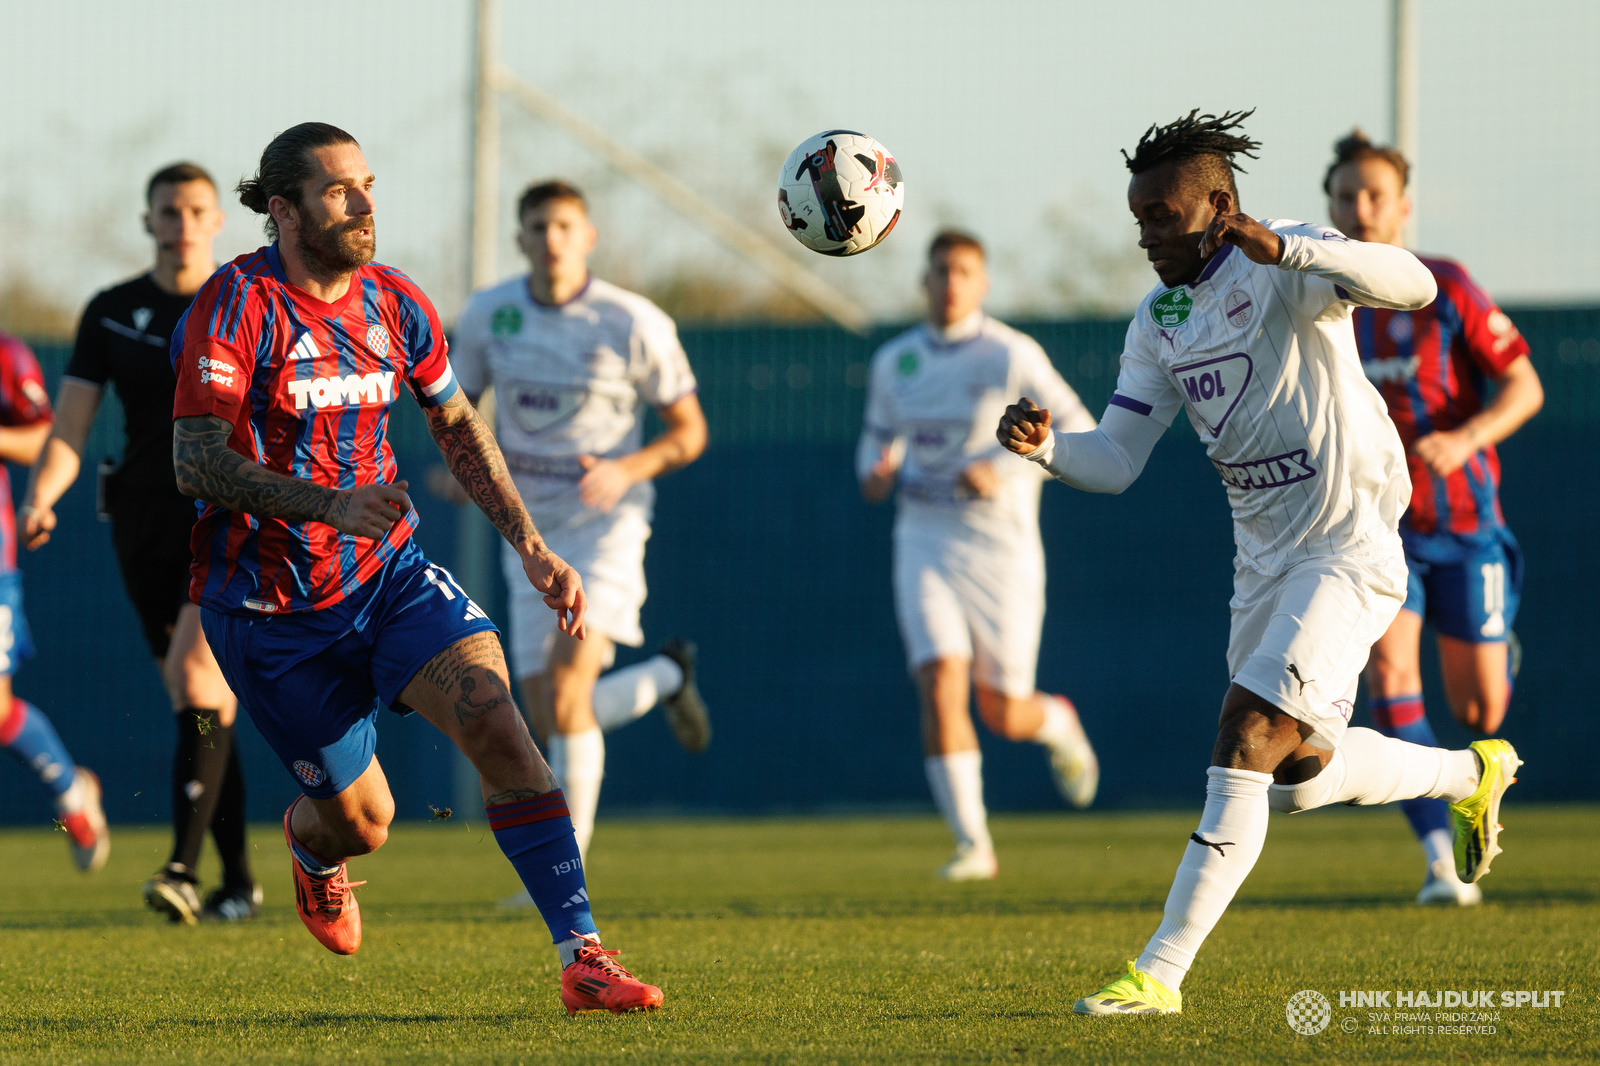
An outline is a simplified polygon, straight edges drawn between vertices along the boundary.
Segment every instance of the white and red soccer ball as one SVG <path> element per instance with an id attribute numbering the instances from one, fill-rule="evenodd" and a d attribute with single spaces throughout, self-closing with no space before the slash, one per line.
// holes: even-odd
<path id="1" fill-rule="evenodd" d="M 778 195 L 780 218 L 799 243 L 816 252 L 836 256 L 854 255 L 872 248 L 888 236 L 899 219 L 905 197 L 899 165 L 885 147 L 867 135 L 851 130 L 828 130 L 805 140 L 789 155 L 780 174 Z"/>

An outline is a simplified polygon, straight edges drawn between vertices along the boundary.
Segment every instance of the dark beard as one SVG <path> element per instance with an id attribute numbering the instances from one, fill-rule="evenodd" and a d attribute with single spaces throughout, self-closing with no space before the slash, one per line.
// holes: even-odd
<path id="1" fill-rule="evenodd" d="M 296 248 L 302 260 L 313 273 L 325 277 L 339 277 L 350 273 L 371 261 L 375 253 L 375 226 L 372 218 L 368 216 L 311 230 L 303 226 L 296 234 Z M 364 240 L 354 232 L 362 228 L 372 228 L 373 236 Z"/>

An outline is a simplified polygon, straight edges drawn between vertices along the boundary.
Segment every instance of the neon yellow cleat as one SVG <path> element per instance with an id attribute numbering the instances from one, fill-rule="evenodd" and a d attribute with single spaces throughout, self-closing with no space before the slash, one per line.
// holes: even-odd
<path id="1" fill-rule="evenodd" d="M 1463 883 L 1475 883 L 1488 872 L 1492 859 L 1502 852 L 1498 844 L 1500 802 L 1505 792 L 1516 780 L 1515 774 L 1522 763 L 1509 741 L 1488 738 L 1469 745 L 1483 765 L 1479 786 L 1467 799 L 1450 805 L 1454 826 L 1454 854 L 1458 874 Z"/>
<path id="2" fill-rule="evenodd" d="M 1073 1008 L 1074 1013 L 1083 1015 L 1174 1014 L 1181 1012 L 1182 997 L 1179 992 L 1170 990 L 1150 976 L 1136 969 L 1134 961 L 1129 960 L 1127 975 L 1113 982 L 1092 996 L 1077 1000 Z"/>

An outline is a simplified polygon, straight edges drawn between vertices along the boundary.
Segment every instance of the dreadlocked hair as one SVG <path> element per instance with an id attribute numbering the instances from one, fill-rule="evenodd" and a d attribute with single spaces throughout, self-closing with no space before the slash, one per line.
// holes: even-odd
<path id="1" fill-rule="evenodd" d="M 1122 152 L 1128 170 L 1136 175 L 1151 170 L 1164 163 L 1199 160 L 1202 172 L 1192 176 L 1214 182 L 1212 188 L 1225 188 L 1237 198 L 1237 187 L 1233 176 L 1234 172 L 1246 172 L 1233 158 L 1238 154 L 1254 159 L 1262 143 L 1235 132 L 1255 112 L 1253 108 L 1247 111 L 1227 112 L 1220 116 L 1200 113 L 1198 109 L 1165 126 L 1152 125 L 1145 131 L 1131 156 L 1126 151 Z"/>
<path id="2" fill-rule="evenodd" d="M 1390 164 L 1397 171 L 1403 190 L 1409 182 L 1409 164 L 1403 154 L 1393 147 L 1374 145 L 1364 131 L 1357 127 L 1334 145 L 1335 158 L 1326 171 L 1323 186 L 1325 193 L 1331 195 L 1331 180 L 1336 170 L 1347 163 L 1363 161 L 1367 159 L 1379 159 Z"/>

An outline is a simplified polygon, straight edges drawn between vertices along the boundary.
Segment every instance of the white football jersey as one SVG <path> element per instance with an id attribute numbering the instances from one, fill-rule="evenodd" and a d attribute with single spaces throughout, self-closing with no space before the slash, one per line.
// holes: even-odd
<path id="1" fill-rule="evenodd" d="M 1397 525 L 1411 494 L 1403 449 L 1382 398 L 1363 372 L 1351 322 L 1351 305 L 1406 308 L 1424 305 L 1434 297 L 1431 273 L 1404 250 L 1352 241 L 1334 229 L 1281 220 L 1262 223 L 1280 235 L 1285 247 L 1280 265 L 1258 265 L 1232 245 L 1223 245 L 1194 284 L 1158 288 L 1145 298 L 1129 328 L 1113 403 L 1169 426 L 1182 406 L 1222 479 L 1232 508 L 1239 565 L 1274 576 L 1299 559 L 1398 545 Z"/>
<path id="2" fill-rule="evenodd" d="M 474 294 L 460 316 L 451 348 L 452 364 L 463 388 L 474 398 L 491 385 L 496 389 L 496 435 L 520 490 L 528 504 L 572 494 L 582 474 L 579 456 L 618 457 L 641 447 L 641 404 L 664 407 L 694 392 L 697 384 L 671 318 L 646 298 L 592 277 L 580 294 L 558 308 L 539 304 L 531 297 L 525 275 Z"/>
<path id="3" fill-rule="evenodd" d="M 1043 477 L 1038 467 L 1001 448 L 994 431 L 1007 405 L 1024 394 L 1051 411 L 1054 425 L 1066 433 L 1092 430 L 1097 424 L 1033 338 L 978 312 L 943 331 L 924 323 L 894 338 L 876 352 L 870 366 L 867 404 L 858 456 L 858 476 L 867 473 L 887 446 L 902 456 L 898 478 L 900 515 L 903 520 L 955 519 L 965 526 L 1004 536 L 1030 530 L 1036 538 L 1038 499 Z M 978 459 L 992 461 L 1002 485 L 992 498 L 981 500 L 959 484 L 963 470 Z"/>

